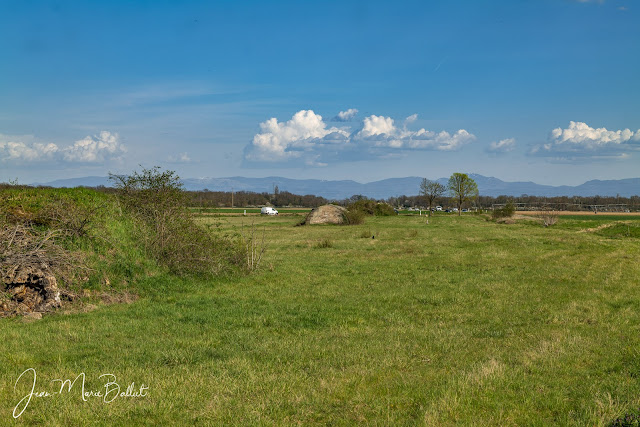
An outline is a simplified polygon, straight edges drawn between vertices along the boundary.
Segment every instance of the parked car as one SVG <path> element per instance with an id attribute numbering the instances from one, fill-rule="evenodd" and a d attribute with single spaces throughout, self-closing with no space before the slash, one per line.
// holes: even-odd
<path id="1" fill-rule="evenodd" d="M 261 214 L 264 215 L 278 215 L 278 211 L 272 207 L 262 207 L 261 210 Z"/>
<path id="2" fill-rule="evenodd" d="M 436 206 L 435 209 L 437 211 L 441 211 L 443 210 L 442 206 Z"/>

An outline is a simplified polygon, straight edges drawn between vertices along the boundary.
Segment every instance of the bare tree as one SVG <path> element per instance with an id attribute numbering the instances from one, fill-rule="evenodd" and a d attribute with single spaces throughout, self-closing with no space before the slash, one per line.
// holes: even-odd
<path id="1" fill-rule="evenodd" d="M 445 193 L 446 187 L 440 183 L 423 178 L 420 185 L 420 195 L 424 197 L 428 203 L 429 215 L 431 217 L 431 209 L 434 201 Z"/>
<path id="2" fill-rule="evenodd" d="M 466 174 L 460 173 L 454 173 L 449 179 L 448 184 L 448 188 L 454 201 L 456 202 L 459 216 L 461 215 L 461 209 L 463 202 L 470 201 L 478 197 L 478 188 L 476 182 Z"/>

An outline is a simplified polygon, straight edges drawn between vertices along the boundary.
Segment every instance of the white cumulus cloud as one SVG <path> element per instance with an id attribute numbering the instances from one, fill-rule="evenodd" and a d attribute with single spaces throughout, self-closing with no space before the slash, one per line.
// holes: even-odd
<path id="1" fill-rule="evenodd" d="M 445 151 L 454 151 L 459 149 L 464 145 L 475 140 L 476 136 L 463 129 L 461 129 L 452 134 L 446 131 L 436 132 L 429 131 L 425 129 L 421 129 L 416 132 L 410 132 L 404 133 L 403 138 L 406 147 L 414 149 L 421 149 Z"/>
<path id="2" fill-rule="evenodd" d="M 365 118 L 363 122 L 363 126 L 362 130 L 357 135 L 364 138 L 381 135 L 388 135 L 390 136 L 395 134 L 397 130 L 394 124 L 394 120 L 389 117 L 372 115 Z"/>
<path id="3" fill-rule="evenodd" d="M 418 119 L 416 114 L 405 119 L 403 128 L 398 128 L 393 118 L 384 116 L 371 115 L 363 119 L 361 127 L 354 131 L 348 128 L 327 127 L 321 116 L 310 110 L 303 110 L 296 113 L 288 122 L 279 122 L 274 117 L 260 124 L 261 131 L 253 137 L 253 142 L 245 148 L 245 160 L 251 162 L 285 162 L 293 160 L 310 165 L 324 165 L 335 161 L 362 160 L 368 158 L 387 158 L 391 155 L 396 155 L 404 150 L 430 150 L 453 151 L 474 140 L 475 136 L 462 128 L 452 134 L 446 131 L 434 132 L 423 128 L 416 131 L 408 130 L 406 125 Z"/>
<path id="4" fill-rule="evenodd" d="M 492 153 L 503 153 L 512 151 L 515 147 L 517 141 L 513 138 L 508 138 L 495 142 L 491 142 L 487 150 Z"/>
<path id="5" fill-rule="evenodd" d="M 575 122 L 571 121 L 568 129 L 555 128 L 551 133 L 552 138 L 556 144 L 564 144 L 566 143 L 580 145 L 594 148 L 611 144 L 620 144 L 629 141 L 634 137 L 634 133 L 628 129 L 614 131 L 610 131 L 605 128 L 593 128 L 582 122 Z M 637 136 L 635 139 L 638 140 Z"/>
<path id="6" fill-rule="evenodd" d="M 127 151 L 121 142 L 117 133 L 112 133 L 107 131 L 103 131 L 94 136 L 89 136 L 77 141 L 73 145 L 63 149 L 63 160 L 70 162 L 74 162 L 91 163 L 104 161 L 105 159 L 117 157 Z"/>
<path id="7" fill-rule="evenodd" d="M 349 110 L 339 112 L 331 121 L 346 122 L 350 121 L 357 115 L 358 111 L 358 110 L 354 108 L 347 109 Z"/>
<path id="8" fill-rule="evenodd" d="M 418 115 L 417 114 L 413 114 L 409 116 L 405 119 L 405 125 L 410 124 L 416 121 L 418 117 Z"/>
<path id="9" fill-rule="evenodd" d="M 5 142 L 0 140 L 0 161 L 33 162 L 48 160 L 52 158 L 52 156 L 59 151 L 58 145 L 51 143 L 27 142 L 9 139 Z"/>
<path id="10" fill-rule="evenodd" d="M 595 158 L 608 157 L 623 157 L 633 151 L 640 149 L 640 130 L 634 132 L 629 129 L 617 130 L 609 130 L 605 128 L 594 128 L 583 122 L 570 121 L 568 128 L 556 128 L 551 131 L 548 142 L 534 147 L 530 153 L 538 155 L 570 158 L 577 157 L 591 157 Z"/>
<path id="11" fill-rule="evenodd" d="M 247 159 L 253 161 L 282 161 L 292 158 L 300 157 L 303 151 L 312 149 L 315 144 L 322 143 L 323 138 L 327 137 L 325 143 L 338 142 L 348 137 L 348 132 L 335 127 L 327 128 L 321 116 L 310 110 L 302 110 L 296 113 L 288 122 L 278 122 L 277 118 L 272 118 L 260 124 L 261 132 L 254 136 L 253 141 L 246 154 Z"/>
<path id="12" fill-rule="evenodd" d="M 330 121 L 339 122 L 349 122 L 358 114 L 358 110 L 355 108 L 349 108 L 349 109 L 345 111 L 341 111 Z"/>
<path id="13" fill-rule="evenodd" d="M 373 115 L 364 119 L 362 130 L 354 135 L 354 139 L 370 143 L 378 147 L 387 147 L 399 149 L 430 150 L 450 151 L 457 150 L 463 145 L 474 140 L 475 136 L 462 128 L 451 135 L 448 131 L 434 132 L 422 128 L 416 131 L 411 131 L 406 129 L 399 129 L 395 126 L 393 118 Z"/>
<path id="14" fill-rule="evenodd" d="M 126 151 L 117 134 L 104 131 L 98 135 L 86 137 L 77 141 L 71 145 L 62 147 L 56 144 L 38 141 L 32 136 L 25 136 L 11 137 L 4 135 L 0 135 L 0 161 L 5 162 L 36 163 L 34 162 L 48 161 L 94 163 L 116 157 Z"/>

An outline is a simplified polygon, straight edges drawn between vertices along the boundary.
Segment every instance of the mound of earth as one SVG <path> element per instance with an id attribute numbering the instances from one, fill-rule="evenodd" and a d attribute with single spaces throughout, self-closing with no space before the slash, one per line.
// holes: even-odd
<path id="1" fill-rule="evenodd" d="M 324 205 L 317 208 L 314 208 L 307 216 L 304 222 L 305 225 L 322 224 L 344 224 L 346 221 L 345 217 L 346 209 L 336 205 Z"/>

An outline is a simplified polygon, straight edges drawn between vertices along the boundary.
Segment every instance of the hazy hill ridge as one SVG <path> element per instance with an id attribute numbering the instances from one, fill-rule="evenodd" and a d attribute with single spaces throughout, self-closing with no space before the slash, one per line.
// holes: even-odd
<path id="1" fill-rule="evenodd" d="M 312 179 L 293 179 L 280 177 L 248 178 L 239 176 L 222 178 L 188 178 L 183 180 L 186 190 L 233 191 L 272 192 L 276 185 L 280 191 L 286 191 L 296 194 L 311 194 L 331 199 L 344 199 L 357 194 L 379 199 L 402 195 L 417 195 L 421 177 L 391 178 L 368 183 L 361 183 L 351 180 L 341 180 L 335 181 Z M 497 178 L 471 174 L 472 178 L 477 182 L 481 195 L 492 196 L 506 195 L 517 196 L 524 194 L 540 196 L 616 196 L 629 197 L 633 195 L 640 195 L 640 178 L 616 180 L 592 180 L 577 186 L 556 186 L 542 185 L 531 182 L 506 182 Z M 41 184 L 55 187 L 65 187 L 110 185 L 108 177 L 87 177 L 58 180 Z M 436 180 L 446 185 L 448 178 L 441 178 Z"/>

